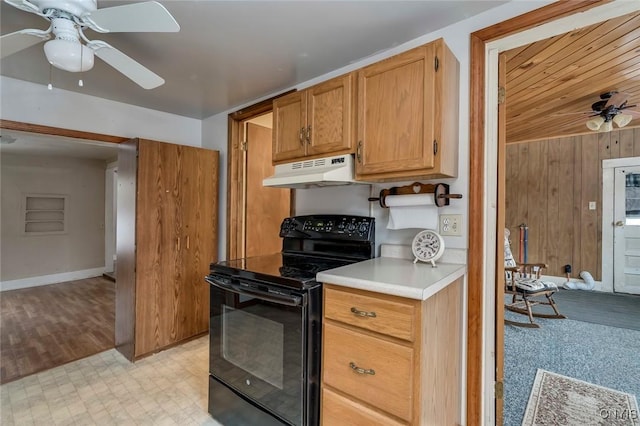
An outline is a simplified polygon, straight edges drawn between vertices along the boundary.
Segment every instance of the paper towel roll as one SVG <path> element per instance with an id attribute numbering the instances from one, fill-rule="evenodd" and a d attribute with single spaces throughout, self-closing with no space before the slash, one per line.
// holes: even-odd
<path id="1" fill-rule="evenodd" d="M 432 229 L 437 230 L 438 224 L 438 208 L 435 204 L 433 194 L 411 194 L 405 195 L 386 196 L 385 203 L 389 208 L 389 220 L 387 225 L 387 229 L 402 229 L 411 228 Z"/>

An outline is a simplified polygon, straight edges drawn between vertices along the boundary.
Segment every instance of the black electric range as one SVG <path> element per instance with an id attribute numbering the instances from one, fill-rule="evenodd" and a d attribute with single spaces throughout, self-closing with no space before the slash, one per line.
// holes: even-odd
<path id="1" fill-rule="evenodd" d="M 297 425 L 317 425 L 319 421 L 319 407 L 322 299 L 321 284 L 314 278 L 318 272 L 372 258 L 375 254 L 375 220 L 369 217 L 340 215 L 312 215 L 286 218 L 281 224 L 280 235 L 283 239 L 283 247 L 280 253 L 219 262 L 211 265 L 211 272 L 205 279 L 211 284 L 209 413 L 223 424 Z"/>

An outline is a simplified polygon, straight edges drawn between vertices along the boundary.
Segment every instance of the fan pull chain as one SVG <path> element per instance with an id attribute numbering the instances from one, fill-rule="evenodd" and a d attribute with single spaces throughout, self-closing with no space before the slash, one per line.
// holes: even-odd
<path id="1" fill-rule="evenodd" d="M 47 86 L 48 90 L 52 90 L 53 89 L 52 82 L 52 65 L 50 62 L 49 77 L 49 82 Z"/>
<path id="2" fill-rule="evenodd" d="M 78 80 L 78 85 L 79 87 L 83 87 L 83 80 L 82 78 L 84 70 L 83 69 L 83 47 L 81 42 L 80 44 L 80 71 L 81 75 L 79 81 Z"/>

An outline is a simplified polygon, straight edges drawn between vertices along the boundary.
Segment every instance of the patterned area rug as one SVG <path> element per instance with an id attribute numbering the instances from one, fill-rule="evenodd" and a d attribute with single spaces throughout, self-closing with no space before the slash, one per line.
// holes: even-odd
<path id="1" fill-rule="evenodd" d="M 553 425 L 583 426 L 592 425 L 608 425 L 635 426 L 640 425 L 640 414 L 635 396 L 561 375 L 538 369 L 523 421 L 522 426 Z"/>

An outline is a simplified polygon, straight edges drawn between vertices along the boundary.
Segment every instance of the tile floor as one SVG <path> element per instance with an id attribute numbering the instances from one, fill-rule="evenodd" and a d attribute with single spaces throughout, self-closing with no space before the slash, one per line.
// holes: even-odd
<path id="1" fill-rule="evenodd" d="M 208 335 L 141 360 L 133 364 L 128 361 L 114 349 L 92 356 L 0 386 L 0 422 L 3 426 L 16 425 L 200 425 L 222 426 L 207 414 L 208 384 Z"/>

